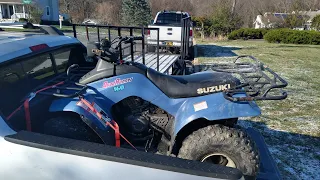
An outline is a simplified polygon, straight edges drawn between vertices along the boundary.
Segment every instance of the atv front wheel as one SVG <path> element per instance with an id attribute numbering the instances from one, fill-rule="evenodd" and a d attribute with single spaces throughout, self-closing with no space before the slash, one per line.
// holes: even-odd
<path id="1" fill-rule="evenodd" d="M 243 130 L 228 127 L 220 125 L 212 125 L 198 130 L 194 132 L 190 135 L 183 141 L 182 146 L 179 151 L 178 157 L 180 158 L 205 162 L 236 168 L 242 171 L 243 174 L 247 176 L 254 176 L 258 173 L 259 165 L 259 159 L 258 152 L 253 141 L 249 137 Z"/>
<path id="2" fill-rule="evenodd" d="M 66 115 L 67 116 L 62 116 L 53 118 L 48 120 L 44 125 L 44 133 L 50 135 L 67 138 L 92 142 L 100 143 L 102 142 L 101 140 L 89 126 L 82 121 L 80 117 L 73 115 L 68 116 Z"/>

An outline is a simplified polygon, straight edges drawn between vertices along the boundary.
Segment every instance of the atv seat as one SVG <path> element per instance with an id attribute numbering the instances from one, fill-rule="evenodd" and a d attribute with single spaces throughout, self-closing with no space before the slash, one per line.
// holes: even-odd
<path id="1" fill-rule="evenodd" d="M 147 73 L 147 77 L 164 93 L 171 98 L 181 98 L 194 97 L 206 95 L 223 91 L 227 88 L 231 88 L 241 83 L 238 79 L 227 73 L 211 72 L 203 72 L 190 75 L 178 76 L 172 76 L 163 74 L 152 69 L 148 67 Z"/>

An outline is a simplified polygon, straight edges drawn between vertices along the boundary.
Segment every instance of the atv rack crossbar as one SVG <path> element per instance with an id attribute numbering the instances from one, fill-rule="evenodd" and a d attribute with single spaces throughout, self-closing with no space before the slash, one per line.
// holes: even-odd
<path id="1" fill-rule="evenodd" d="M 224 97 L 229 100 L 234 102 L 243 101 L 269 100 L 281 100 L 287 98 L 287 92 L 283 91 L 283 88 L 289 84 L 286 81 L 268 67 L 255 58 L 251 56 L 240 56 L 232 63 L 218 64 L 214 64 L 211 66 L 212 70 L 219 72 L 238 74 L 241 78 L 240 77 L 241 84 L 233 88 L 224 91 Z M 239 62 L 240 60 L 248 58 L 254 61 L 254 63 L 250 62 Z M 237 97 L 237 94 L 247 94 L 243 97 Z"/>

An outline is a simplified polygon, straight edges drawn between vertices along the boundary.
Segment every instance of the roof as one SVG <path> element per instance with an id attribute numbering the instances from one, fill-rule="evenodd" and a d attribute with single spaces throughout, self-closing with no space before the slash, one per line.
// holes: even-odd
<path id="1" fill-rule="evenodd" d="M 258 15 L 257 20 L 262 21 L 259 23 L 268 24 L 279 23 L 283 23 L 288 16 L 296 14 L 295 12 L 291 13 L 266 13 L 262 16 L 263 15 Z M 312 20 L 315 16 L 320 14 L 320 10 L 318 11 L 302 11 L 298 12 L 298 17 L 301 18 L 305 19 L 309 22 L 313 21 Z"/>
<path id="2" fill-rule="evenodd" d="M 74 44 L 80 44 L 80 42 L 75 38 L 67 36 L 63 36 L 43 35 L 32 34 L 16 33 L 1 33 L 0 36 L 0 63 L 4 62 L 8 60 L 22 56 L 27 54 L 32 53 L 32 52 L 29 47 L 41 44 L 46 44 L 50 47 L 54 47 L 63 45 Z"/>
<path id="3" fill-rule="evenodd" d="M 23 4 L 22 1 L 23 0 L 0 0 L 0 4 Z"/>
<path id="4" fill-rule="evenodd" d="M 308 22 L 312 22 L 313 18 L 318 15 L 320 15 L 320 10 L 316 11 L 307 11 L 299 12 L 299 14 L 306 15 L 310 17 L 308 21 Z"/>

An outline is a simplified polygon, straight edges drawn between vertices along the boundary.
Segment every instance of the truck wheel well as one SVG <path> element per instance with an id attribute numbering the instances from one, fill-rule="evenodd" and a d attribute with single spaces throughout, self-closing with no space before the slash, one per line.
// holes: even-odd
<path id="1" fill-rule="evenodd" d="M 180 130 L 177 135 L 175 139 L 175 141 L 172 153 L 176 155 L 178 154 L 180 148 L 181 148 L 183 140 L 188 136 L 199 129 L 203 128 L 210 125 L 221 124 L 226 126 L 233 127 L 237 122 L 238 118 L 227 119 L 221 120 L 217 120 L 211 121 L 204 118 L 200 118 L 200 119 L 193 120 L 193 121 L 189 123 Z"/>

